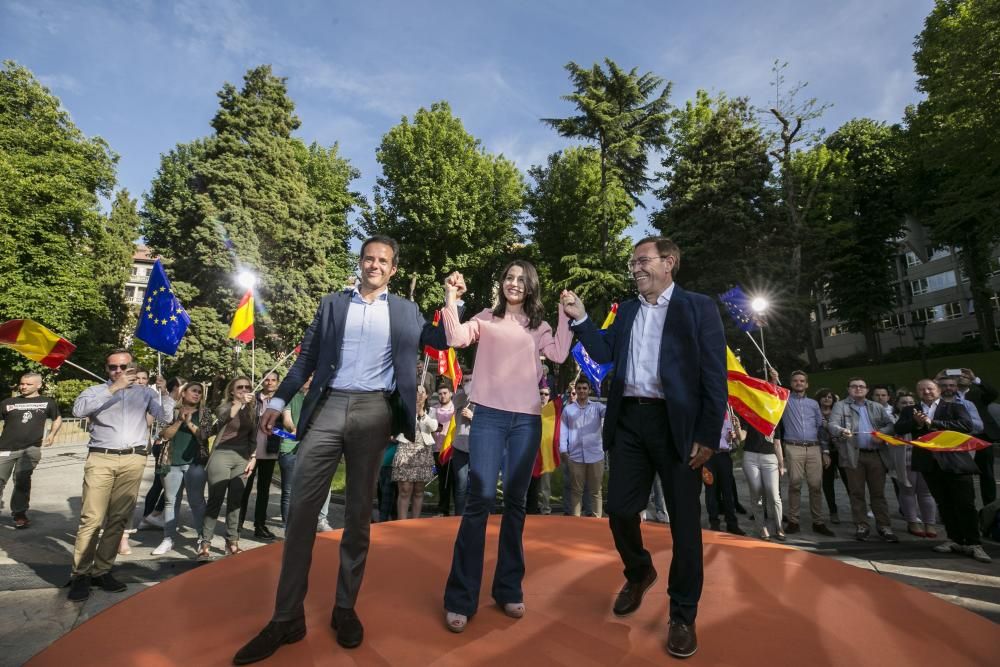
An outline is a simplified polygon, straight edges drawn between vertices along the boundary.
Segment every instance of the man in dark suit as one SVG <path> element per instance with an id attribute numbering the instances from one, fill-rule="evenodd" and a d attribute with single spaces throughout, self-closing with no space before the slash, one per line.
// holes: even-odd
<path id="1" fill-rule="evenodd" d="M 303 404 L 298 429 L 300 444 L 293 482 L 275 610 L 271 622 L 234 656 L 234 664 L 248 664 L 271 656 L 281 645 L 301 640 L 305 634 L 304 606 L 318 514 L 342 455 L 347 459 L 345 513 L 336 601 L 331 620 L 339 645 L 352 649 L 363 641 L 363 627 L 354 609 L 362 581 L 368 548 L 373 495 L 383 453 L 391 435 L 401 432 L 413 440 L 416 416 L 417 354 L 426 345 L 446 350 L 445 329 L 427 323 L 414 303 L 387 293 L 388 281 L 397 272 L 398 242 L 382 235 L 366 239 L 361 250 L 359 287 L 324 296 L 314 319 L 303 338 L 301 353 L 259 421 L 261 430 L 268 435 L 286 404 L 313 373 L 313 382 Z"/>
<path id="2" fill-rule="evenodd" d="M 970 452 L 932 452 L 914 445 L 912 453 L 912 470 L 922 474 L 936 503 L 947 533 L 948 541 L 933 548 L 938 553 L 958 553 L 967 555 L 979 561 L 988 563 L 992 561 L 981 545 L 972 476 L 978 472 L 973 456 Z M 966 407 L 957 401 L 948 402 L 942 398 L 939 386 L 933 380 L 925 379 L 917 383 L 918 404 L 903 409 L 894 427 L 896 435 L 910 433 L 913 439 L 934 431 L 954 431 L 970 434 L 974 424 Z"/>
<path id="3" fill-rule="evenodd" d="M 670 619 L 667 649 L 672 656 L 686 658 L 697 650 L 695 619 L 703 582 L 703 560 L 700 515 L 701 468 L 718 446 L 727 399 L 724 331 L 717 307 L 708 297 L 683 290 L 672 281 L 680 262 L 680 250 L 671 240 L 661 237 L 645 238 L 635 245 L 629 268 L 641 297 L 620 304 L 615 322 L 603 333 L 588 317 L 578 297 L 569 291 L 563 294 L 563 308 L 574 321 L 572 327 L 589 354 L 598 363 L 615 362 L 604 426 L 604 442 L 609 451 L 610 474 L 607 509 L 614 541 L 625 566 L 626 583 L 618 595 L 612 611 L 624 617 L 639 608 L 643 595 L 657 578 L 649 552 L 643 548 L 639 512 L 646 507 L 654 474 L 662 479 L 673 539 L 673 557 L 669 575 Z"/>

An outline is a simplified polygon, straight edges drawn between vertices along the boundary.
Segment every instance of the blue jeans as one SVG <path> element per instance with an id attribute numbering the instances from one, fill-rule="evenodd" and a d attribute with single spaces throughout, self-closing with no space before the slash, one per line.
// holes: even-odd
<path id="1" fill-rule="evenodd" d="M 451 612 L 471 616 L 477 611 L 484 563 L 485 540 L 487 523 L 495 502 L 497 483 L 502 465 L 504 470 L 504 505 L 499 538 L 498 557 L 491 594 L 498 604 L 519 603 L 524 600 L 521 585 L 525 570 L 522 538 L 526 509 L 526 496 L 541 436 L 541 416 L 499 410 L 479 405 L 470 431 L 469 484 L 466 504 L 455 543 L 452 564 L 444 596 L 444 607 Z"/>
<path id="2" fill-rule="evenodd" d="M 204 517 L 206 505 L 205 491 L 206 487 L 206 473 L 205 466 L 194 464 L 186 465 L 173 465 L 167 473 L 162 476 L 162 484 L 164 491 L 164 538 L 177 539 L 177 519 L 183 494 L 186 490 L 189 504 L 193 517 L 193 526 L 200 530 Z"/>
<path id="3" fill-rule="evenodd" d="M 450 468 L 452 477 L 451 484 L 454 497 L 455 515 L 461 517 L 464 513 L 468 494 L 469 476 L 469 453 L 455 449 L 452 455 Z"/>
<path id="4" fill-rule="evenodd" d="M 281 475 L 281 512 L 283 525 L 286 521 L 291 498 L 291 489 L 297 454 L 295 451 L 290 453 L 280 453 L 278 459 L 278 463 Z M 327 518 L 330 495 L 328 494 L 327 499 L 321 508 L 318 517 L 318 524 L 325 522 Z"/>

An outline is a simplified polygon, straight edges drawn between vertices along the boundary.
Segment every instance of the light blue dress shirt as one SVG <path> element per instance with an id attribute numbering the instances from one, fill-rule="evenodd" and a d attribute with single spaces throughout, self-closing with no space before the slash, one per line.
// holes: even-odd
<path id="1" fill-rule="evenodd" d="M 392 357 L 388 292 L 384 291 L 369 304 L 355 287 L 347 313 L 339 366 L 329 384 L 331 389 L 351 391 L 393 391 L 396 385 Z"/>
<path id="2" fill-rule="evenodd" d="M 867 402 L 864 402 L 859 405 L 853 402 L 850 407 L 859 415 L 859 422 L 858 431 L 856 434 L 858 445 L 860 449 L 877 449 L 876 444 L 872 442 L 873 438 L 871 434 L 874 429 L 868 413 Z"/>

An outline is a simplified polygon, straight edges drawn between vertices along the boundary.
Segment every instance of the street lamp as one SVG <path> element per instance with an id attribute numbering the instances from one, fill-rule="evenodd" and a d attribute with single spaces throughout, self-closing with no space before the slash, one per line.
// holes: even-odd
<path id="1" fill-rule="evenodd" d="M 751 307 L 757 315 L 762 315 L 768 309 L 769 303 L 765 298 L 761 297 L 755 297 L 751 303 Z"/>
<path id="2" fill-rule="evenodd" d="M 922 372 L 922 376 L 926 378 L 928 374 L 925 343 L 927 323 L 920 320 L 913 314 L 911 321 L 908 325 L 910 329 L 913 338 L 918 347 L 920 353 Z"/>

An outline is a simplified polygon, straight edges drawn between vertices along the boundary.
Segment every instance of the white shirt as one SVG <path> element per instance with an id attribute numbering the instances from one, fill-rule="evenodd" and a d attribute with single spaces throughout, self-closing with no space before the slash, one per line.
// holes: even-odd
<path id="1" fill-rule="evenodd" d="M 672 283 L 658 298 L 655 304 L 648 303 L 643 296 L 639 297 L 640 307 L 633 322 L 625 378 L 624 396 L 654 398 L 665 398 L 659 373 L 662 336 L 669 303 L 676 283 Z"/>
<path id="2" fill-rule="evenodd" d="M 561 418 L 562 426 L 560 430 L 560 453 L 567 453 L 572 461 L 578 463 L 596 463 L 604 460 L 602 433 L 602 425 L 607 407 L 601 403 L 588 400 L 582 407 L 576 400 L 563 409 Z"/>
<path id="3" fill-rule="evenodd" d="M 933 420 L 936 409 L 941 399 L 937 399 L 929 406 L 921 402 L 920 408 L 929 419 Z"/>

